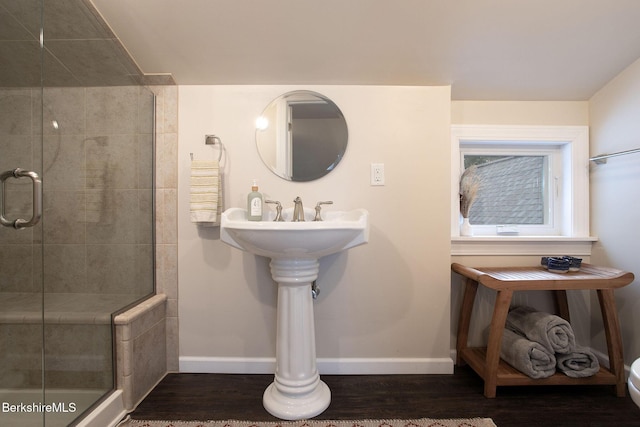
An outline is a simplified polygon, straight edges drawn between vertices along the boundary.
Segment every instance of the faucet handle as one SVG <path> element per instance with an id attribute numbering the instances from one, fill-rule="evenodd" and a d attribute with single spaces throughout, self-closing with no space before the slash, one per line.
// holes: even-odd
<path id="1" fill-rule="evenodd" d="M 274 219 L 275 222 L 281 222 L 285 220 L 282 217 L 282 206 L 280 202 L 278 201 L 269 200 L 265 200 L 265 203 L 272 204 L 276 204 L 276 215 Z"/>
<path id="2" fill-rule="evenodd" d="M 317 203 L 315 209 L 316 213 L 315 216 L 314 221 L 322 221 L 321 214 L 321 205 L 328 204 L 333 204 L 333 201 L 322 201 Z"/>

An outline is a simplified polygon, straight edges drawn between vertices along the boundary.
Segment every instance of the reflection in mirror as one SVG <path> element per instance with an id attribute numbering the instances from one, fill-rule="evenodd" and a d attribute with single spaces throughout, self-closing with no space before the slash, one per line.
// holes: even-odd
<path id="1" fill-rule="evenodd" d="M 278 176 L 291 181 L 311 181 L 322 177 L 332 171 L 341 160 L 346 149 L 348 137 L 347 125 L 342 113 L 335 103 L 321 94 L 309 91 L 294 91 L 284 94 L 271 102 L 256 121 L 256 142 L 258 151 L 265 164 Z"/>

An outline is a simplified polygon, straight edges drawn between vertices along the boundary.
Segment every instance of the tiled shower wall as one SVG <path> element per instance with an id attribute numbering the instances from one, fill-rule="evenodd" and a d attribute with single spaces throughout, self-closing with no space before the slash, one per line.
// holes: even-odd
<path id="1" fill-rule="evenodd" d="M 20 168 L 34 170 L 37 163 L 33 156 L 35 140 L 34 133 L 39 132 L 32 105 L 36 105 L 36 96 L 39 100 L 39 93 L 28 88 L 21 89 L 0 89 L 0 138 L 2 138 L 2 152 L 0 156 L 0 172 Z M 40 270 L 39 257 L 34 257 L 32 246 L 34 239 L 41 231 L 41 225 L 18 231 L 0 226 L 0 292 L 41 292 L 38 278 L 34 273 Z M 5 212 L 7 218 L 31 218 L 31 193 L 30 186 L 24 185 L 13 179 L 8 179 L 5 186 L 7 192 Z"/>
<path id="2" fill-rule="evenodd" d="M 178 86 L 149 86 L 156 95 L 156 249 L 156 284 L 157 294 L 166 294 L 166 349 L 167 353 L 166 364 L 167 371 L 178 371 L 178 302 L 177 239 L 177 198 L 178 176 L 177 166 L 178 140 Z"/>
<path id="3" fill-rule="evenodd" d="M 173 86 L 162 87 L 156 86 L 150 88 L 156 93 L 156 247 L 156 277 L 157 295 L 114 317 L 116 332 L 115 339 L 117 363 L 117 388 L 123 391 L 122 398 L 125 409 L 130 412 L 164 376 L 169 371 L 178 371 L 177 264 L 177 120 L 177 87 Z"/>
<path id="4" fill-rule="evenodd" d="M 153 288 L 151 264 L 152 250 L 152 178 L 153 98 L 145 87 L 125 86 L 124 87 L 46 88 L 44 92 L 43 122 L 44 126 L 44 212 L 43 216 L 45 263 L 45 292 L 116 294 L 130 295 L 132 301 L 151 292 Z"/>
<path id="5" fill-rule="evenodd" d="M 149 260 L 152 254 L 151 191 L 152 133 L 152 98 L 144 87 L 123 87 L 73 88 L 46 88 L 42 110 L 39 90 L 21 89 L 1 89 L 0 129 L 3 139 L 3 152 L 0 167 L 4 171 L 17 167 L 39 171 L 42 161 L 44 212 L 42 221 L 35 228 L 19 231 L 3 228 L 0 232 L 0 240 L 4 256 L 0 258 L 2 275 L 2 292 L 40 292 L 40 277 L 36 277 L 39 254 L 30 253 L 32 243 L 44 242 L 44 257 L 45 293 L 79 293 L 124 294 L 138 297 L 151 292 L 153 283 Z M 31 191 L 27 180 L 8 179 L 7 184 L 7 218 L 31 217 Z M 39 140 L 43 133 L 44 160 L 40 159 Z"/>
<path id="6" fill-rule="evenodd" d="M 42 342 L 43 326 L 38 311 L 41 305 L 42 295 L 39 284 L 41 265 L 41 251 L 35 250 L 32 244 L 34 236 L 41 232 L 41 226 L 18 231 L 0 226 L 0 289 L 1 294 L 0 308 L 0 388 L 37 387 L 42 386 Z M 2 143 L 0 159 L 0 171 L 12 170 L 18 167 L 33 170 L 35 163 L 33 158 L 34 146 L 33 98 L 37 95 L 30 89 L 0 89 L 0 136 Z M 6 197 L 5 213 L 7 218 L 29 218 L 31 214 L 31 191 L 28 187 L 10 178 L 3 189 L 11 194 Z M 17 294 L 23 294 L 16 298 L 10 297 Z M 24 303 L 33 300 L 31 304 Z"/>

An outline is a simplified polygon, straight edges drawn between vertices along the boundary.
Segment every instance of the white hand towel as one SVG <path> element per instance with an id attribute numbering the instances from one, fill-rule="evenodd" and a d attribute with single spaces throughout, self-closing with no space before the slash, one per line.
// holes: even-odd
<path id="1" fill-rule="evenodd" d="M 191 165 L 190 190 L 190 214 L 191 222 L 206 226 L 210 226 L 219 225 L 219 214 L 222 210 L 222 192 L 220 168 L 218 161 L 212 161 L 192 160 Z"/>

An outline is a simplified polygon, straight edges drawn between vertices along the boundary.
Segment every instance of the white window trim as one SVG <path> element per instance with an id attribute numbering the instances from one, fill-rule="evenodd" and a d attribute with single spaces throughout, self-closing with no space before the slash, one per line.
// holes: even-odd
<path id="1" fill-rule="evenodd" d="M 591 243 L 597 239 L 589 236 L 589 142 L 587 126 L 514 126 L 492 125 L 451 125 L 451 238 L 453 255 L 510 255 L 557 254 L 590 255 Z M 516 141 L 529 142 L 533 141 L 558 145 L 562 145 L 564 168 L 567 172 L 562 181 L 562 188 L 566 195 L 563 199 L 563 228 L 560 236 L 478 236 L 460 237 L 459 186 L 459 178 L 461 174 L 460 143 L 484 143 L 488 141 Z"/>

